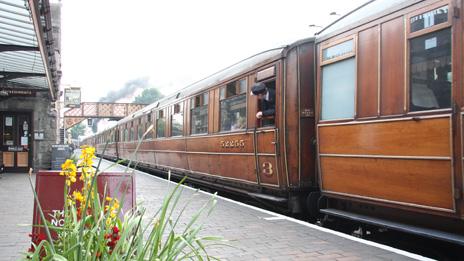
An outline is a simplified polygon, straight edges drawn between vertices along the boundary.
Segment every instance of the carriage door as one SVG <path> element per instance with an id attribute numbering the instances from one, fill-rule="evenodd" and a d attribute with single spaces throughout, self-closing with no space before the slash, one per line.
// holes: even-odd
<path id="1" fill-rule="evenodd" d="M 31 129 L 30 114 L 28 113 L 1 112 L 0 117 L 1 121 L 0 126 L 1 130 L 0 135 L 0 143 L 1 159 L 6 171 L 9 172 L 26 172 L 31 165 Z"/>
<path id="2" fill-rule="evenodd" d="M 262 83 L 266 86 L 267 92 L 261 100 L 257 100 L 256 111 L 267 111 L 268 113 L 273 110 L 275 112 L 270 115 L 264 116 L 256 122 L 255 141 L 257 178 L 258 182 L 262 185 L 273 186 L 279 186 L 279 181 L 277 163 L 277 154 L 278 130 L 275 125 L 276 119 L 276 96 L 278 96 L 278 91 L 276 87 L 277 80 L 276 75 L 276 67 L 275 65 L 259 71 L 256 75 L 256 81 Z M 254 110 L 251 117 L 256 118 Z"/>

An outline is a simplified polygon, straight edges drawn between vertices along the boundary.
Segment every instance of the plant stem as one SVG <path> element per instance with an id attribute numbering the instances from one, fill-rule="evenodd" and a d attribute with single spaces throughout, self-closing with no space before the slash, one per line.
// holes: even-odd
<path id="1" fill-rule="evenodd" d="M 91 192 L 94 186 L 95 182 L 97 178 L 98 172 L 102 159 L 101 157 L 100 159 L 96 169 L 95 174 L 92 178 L 92 180 L 90 188 L 88 192 L 87 193 L 87 199 L 85 203 L 85 207 L 83 211 L 84 212 L 83 214 L 84 216 L 86 212 L 89 205 Z M 77 260 L 81 260 L 81 254 L 83 232 L 84 230 L 85 224 L 83 224 L 80 228 L 79 233 L 78 244 L 78 256 Z M 105 144 L 102 154 L 104 154 L 106 151 L 107 146 L 109 142 L 109 139 Z M 83 222 L 85 222 L 85 220 L 83 217 Z M 98 190 L 97 192 L 97 198 L 98 196 Z"/>

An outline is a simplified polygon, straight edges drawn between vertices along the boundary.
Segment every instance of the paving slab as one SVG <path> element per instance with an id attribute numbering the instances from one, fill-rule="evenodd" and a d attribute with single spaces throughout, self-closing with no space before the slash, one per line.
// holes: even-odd
<path id="1" fill-rule="evenodd" d="M 221 245 L 208 247 L 208 253 L 223 260 L 338 260 L 342 261 L 357 260 L 429 260 L 427 258 L 383 245 L 367 241 L 268 211 L 264 210 L 225 198 L 217 197 L 217 204 L 210 216 L 202 220 L 204 223 L 202 235 L 215 236 L 220 236 L 227 240 L 227 246 Z M 0 180 L 0 260 L 18 260 L 29 247 L 31 227 L 33 207 L 33 197 L 26 173 L 4 174 Z M 142 204 L 147 210 L 146 217 L 152 217 L 161 206 L 164 198 L 177 184 L 140 171 L 134 171 L 136 178 L 137 203 Z M 180 224 L 187 224 L 191 216 L 213 197 L 211 194 L 186 187 L 184 187 L 179 205 L 188 204 L 180 220 Z M 103 161 L 101 169 L 110 168 L 111 171 L 126 171 L 126 167 L 114 164 L 108 161 Z"/>

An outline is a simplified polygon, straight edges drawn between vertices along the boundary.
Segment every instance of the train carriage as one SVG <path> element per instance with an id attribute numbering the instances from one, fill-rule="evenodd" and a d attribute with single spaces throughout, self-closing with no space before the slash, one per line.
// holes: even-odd
<path id="1" fill-rule="evenodd" d="M 119 121 L 116 127 L 97 135 L 97 152 L 102 154 L 106 143 L 107 149 L 102 156 L 112 159 L 131 159 L 140 166 L 164 171 L 171 170 L 174 175 L 182 176 L 188 175 L 191 182 L 214 188 L 242 194 L 284 206 L 293 212 L 301 212 L 309 192 L 318 190 L 315 172 L 315 148 L 312 144 L 315 139 L 314 116 L 314 38 L 309 38 L 297 42 L 292 45 L 263 52 L 244 60 L 187 87 Z M 250 96 L 251 88 L 256 82 L 261 82 L 276 93 L 275 115 L 257 121 L 256 114 L 261 106 L 257 96 Z M 143 137 L 151 124 L 155 127 Z M 137 150 L 138 140 L 143 138 Z"/>
<path id="2" fill-rule="evenodd" d="M 464 216 L 462 154 L 462 108 L 463 104 L 462 77 L 462 1 L 399 1 L 372 1 L 344 17 L 321 32 L 317 39 L 317 121 L 318 159 L 321 191 L 326 201 L 321 207 L 323 213 L 375 224 L 452 241 L 463 244 Z M 461 235 L 449 234 L 444 231 Z"/>
<path id="3" fill-rule="evenodd" d="M 103 156 L 112 159 L 130 159 L 145 167 L 163 171 L 172 170 L 174 175 L 188 175 L 191 181 L 211 188 L 230 191 L 286 206 L 293 214 L 304 210 L 313 217 L 320 213 L 325 217 L 334 216 L 445 240 L 464 245 L 464 178 L 463 174 L 464 148 L 463 144 L 464 94 L 462 83 L 463 36 L 462 0 L 379 0 L 368 2 L 325 28 L 314 38 L 305 39 L 288 46 L 263 52 L 231 66 L 133 114 L 120 121 L 117 126 L 90 139 L 101 155 L 106 142 L 110 141 Z M 258 120 L 255 116 L 260 107 L 259 99 L 249 95 L 253 83 L 262 82 L 276 93 L 276 111 L 274 117 Z M 136 156 L 132 156 L 142 138 Z"/>

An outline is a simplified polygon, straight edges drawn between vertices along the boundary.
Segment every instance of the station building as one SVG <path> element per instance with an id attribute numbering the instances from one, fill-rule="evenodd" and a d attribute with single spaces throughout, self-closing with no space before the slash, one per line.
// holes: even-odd
<path id="1" fill-rule="evenodd" d="M 59 116 L 56 111 L 55 104 L 60 95 L 59 87 L 61 75 L 60 40 L 60 17 L 61 3 L 51 3 L 47 0 L 0 0 L 0 164 L 6 172 L 25 172 L 31 167 L 35 169 L 49 169 L 51 164 L 51 155 L 52 145 L 57 143 L 59 137 L 57 127 Z"/>

